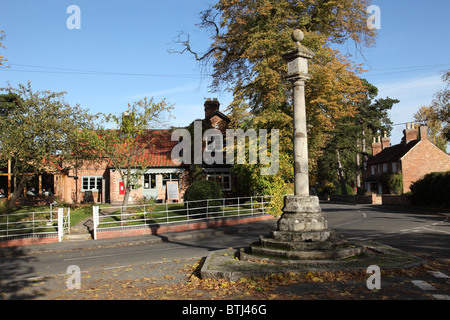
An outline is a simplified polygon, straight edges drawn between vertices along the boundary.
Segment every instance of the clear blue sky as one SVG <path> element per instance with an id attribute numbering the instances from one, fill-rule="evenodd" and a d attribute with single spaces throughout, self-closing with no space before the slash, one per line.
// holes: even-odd
<path id="1" fill-rule="evenodd" d="M 1 0 L 0 11 L 0 29 L 6 32 L 6 50 L 1 49 L 1 55 L 8 57 L 9 70 L 0 69 L 0 88 L 8 81 L 13 85 L 30 81 L 34 89 L 58 91 L 67 91 L 66 100 L 72 104 L 78 103 L 94 112 L 123 112 L 128 103 L 152 96 L 158 101 L 165 97 L 169 103 L 175 105 L 173 125 L 186 125 L 203 115 L 204 98 L 217 96 L 224 110 L 231 100 L 229 93 L 208 93 L 209 78 L 203 77 L 199 66 L 190 55 L 167 54 L 172 42 L 180 30 L 190 33 L 194 48 L 200 51 L 207 48 L 209 36 L 194 26 L 199 21 L 198 13 L 212 5 L 215 0 L 127 0 L 82 0 L 59 1 L 41 0 Z M 444 87 L 438 72 L 450 68 L 450 46 L 448 33 L 450 29 L 450 0 L 373 0 L 381 8 L 381 27 L 375 48 L 363 49 L 364 59 L 356 53 L 352 42 L 340 47 L 342 52 L 351 54 L 356 61 L 363 62 L 368 70 L 363 76 L 380 89 L 379 97 L 397 98 L 401 101 L 390 113 L 393 123 L 409 122 L 419 107 L 430 103 L 435 92 Z M 71 15 L 65 12 L 73 4 L 81 8 L 81 29 L 69 30 L 65 23 Z M 390 141 L 395 144 L 399 142 L 404 125 L 395 127 Z M 81 72 L 72 70 L 100 71 L 100 73 Z"/>

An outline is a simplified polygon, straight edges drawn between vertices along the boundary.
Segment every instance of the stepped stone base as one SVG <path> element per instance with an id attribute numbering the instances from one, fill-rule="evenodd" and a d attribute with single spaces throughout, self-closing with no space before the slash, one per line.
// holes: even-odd
<path id="1" fill-rule="evenodd" d="M 272 231 L 270 237 L 261 236 L 259 242 L 250 245 L 250 251 L 252 256 L 271 257 L 286 259 L 315 260 L 326 259 L 330 260 L 335 259 L 341 259 L 361 254 L 364 248 L 353 245 L 343 238 L 336 236 L 334 231 L 328 228 L 327 221 L 322 217 L 318 198 L 313 196 L 295 196 L 291 195 L 285 197 L 285 204 L 283 210 L 283 214 L 278 222 L 278 229 Z"/>

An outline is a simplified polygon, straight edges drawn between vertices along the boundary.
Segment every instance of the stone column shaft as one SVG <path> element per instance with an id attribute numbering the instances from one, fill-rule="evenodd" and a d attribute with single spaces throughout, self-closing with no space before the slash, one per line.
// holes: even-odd
<path id="1" fill-rule="evenodd" d="M 305 80 L 301 79 L 293 82 L 293 99 L 294 131 L 293 135 L 294 145 L 294 194 L 297 196 L 309 196 L 308 158 L 307 128 L 306 123 L 305 94 Z"/>

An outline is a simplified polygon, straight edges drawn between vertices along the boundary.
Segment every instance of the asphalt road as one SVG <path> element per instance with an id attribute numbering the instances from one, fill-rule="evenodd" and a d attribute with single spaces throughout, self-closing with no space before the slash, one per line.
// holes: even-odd
<path id="1" fill-rule="evenodd" d="M 185 260 L 204 257 L 210 251 L 232 247 L 246 247 L 252 242 L 257 240 L 259 235 L 269 234 L 269 230 L 275 227 L 276 220 L 273 221 L 253 224 L 251 228 L 243 228 L 237 233 L 218 235 L 207 237 L 189 237 L 183 240 L 165 241 L 154 243 L 133 243 L 132 239 L 128 242 L 123 242 L 119 245 L 107 246 L 100 248 L 87 248 L 83 250 L 67 250 L 69 244 L 65 243 L 66 250 L 37 254 L 21 255 L 22 249 L 14 249 L 18 255 L 0 258 L 0 286 L 6 286 L 8 282 L 17 282 L 38 278 L 66 275 L 68 267 L 72 265 L 78 266 L 82 272 L 96 272 L 110 270 L 117 268 L 154 264 L 172 260 Z M 350 239 L 362 240 L 371 239 L 411 253 L 418 254 L 448 263 L 450 259 L 450 217 L 442 215 L 416 211 L 403 211 L 376 206 L 324 203 L 321 206 L 330 228 Z M 74 243 L 72 248 L 76 249 L 78 244 Z"/>

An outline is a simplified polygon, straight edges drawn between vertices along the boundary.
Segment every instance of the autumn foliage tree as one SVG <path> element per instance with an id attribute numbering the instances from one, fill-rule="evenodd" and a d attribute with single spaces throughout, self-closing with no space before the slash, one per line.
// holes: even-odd
<path id="1" fill-rule="evenodd" d="M 0 48 L 6 48 L 3 43 L 4 43 L 4 41 L 5 35 L 3 30 L 0 30 Z M 0 66 L 4 65 L 3 64 L 2 61 L 6 61 L 7 60 L 4 56 L 0 55 Z"/>
<path id="2" fill-rule="evenodd" d="M 330 45 L 353 41 L 358 48 L 374 44 L 375 31 L 367 28 L 367 8 L 371 2 L 366 0 L 346 0 L 338 1 L 302 0 L 219 0 L 215 5 L 201 13 L 200 27 L 208 30 L 211 35 L 211 44 L 204 53 L 200 53 L 191 47 L 190 35 L 180 33 L 176 42 L 181 47 L 170 52 L 191 53 L 212 76 L 211 90 L 227 90 L 233 93 L 234 99 L 228 110 L 235 120 L 231 122 L 237 127 L 248 124 L 249 115 L 253 125 L 263 126 L 267 129 L 275 128 L 280 130 L 280 156 L 284 154 L 285 164 L 292 168 L 292 123 L 291 84 L 284 79 L 288 69 L 281 55 L 292 48 L 291 32 L 295 29 L 300 29 L 306 34 L 302 44 L 316 54 L 310 62 L 310 78 L 306 86 L 307 122 L 309 126 L 309 142 L 310 172 L 315 170 L 318 157 L 330 136 L 327 132 L 334 127 L 339 118 L 355 115 L 357 102 L 364 98 L 364 86 L 357 74 L 362 70 Z M 280 163 L 280 169 L 288 174 L 291 170 Z"/>
<path id="3" fill-rule="evenodd" d="M 81 129 L 92 129 L 95 116 L 89 114 L 87 110 L 82 109 L 79 105 L 70 106 L 64 99 L 65 92 L 37 91 L 32 89 L 29 82 L 27 86 L 20 84 L 17 88 L 10 86 L 1 89 L 5 94 L 0 95 L 0 167 L 6 167 L 10 162 L 14 179 L 14 190 L 8 202 L 8 209 L 12 208 L 33 176 L 46 172 L 60 172 L 62 163 L 68 162 L 75 157 L 81 156 L 75 150 L 81 151 L 77 147 L 77 132 Z"/>

